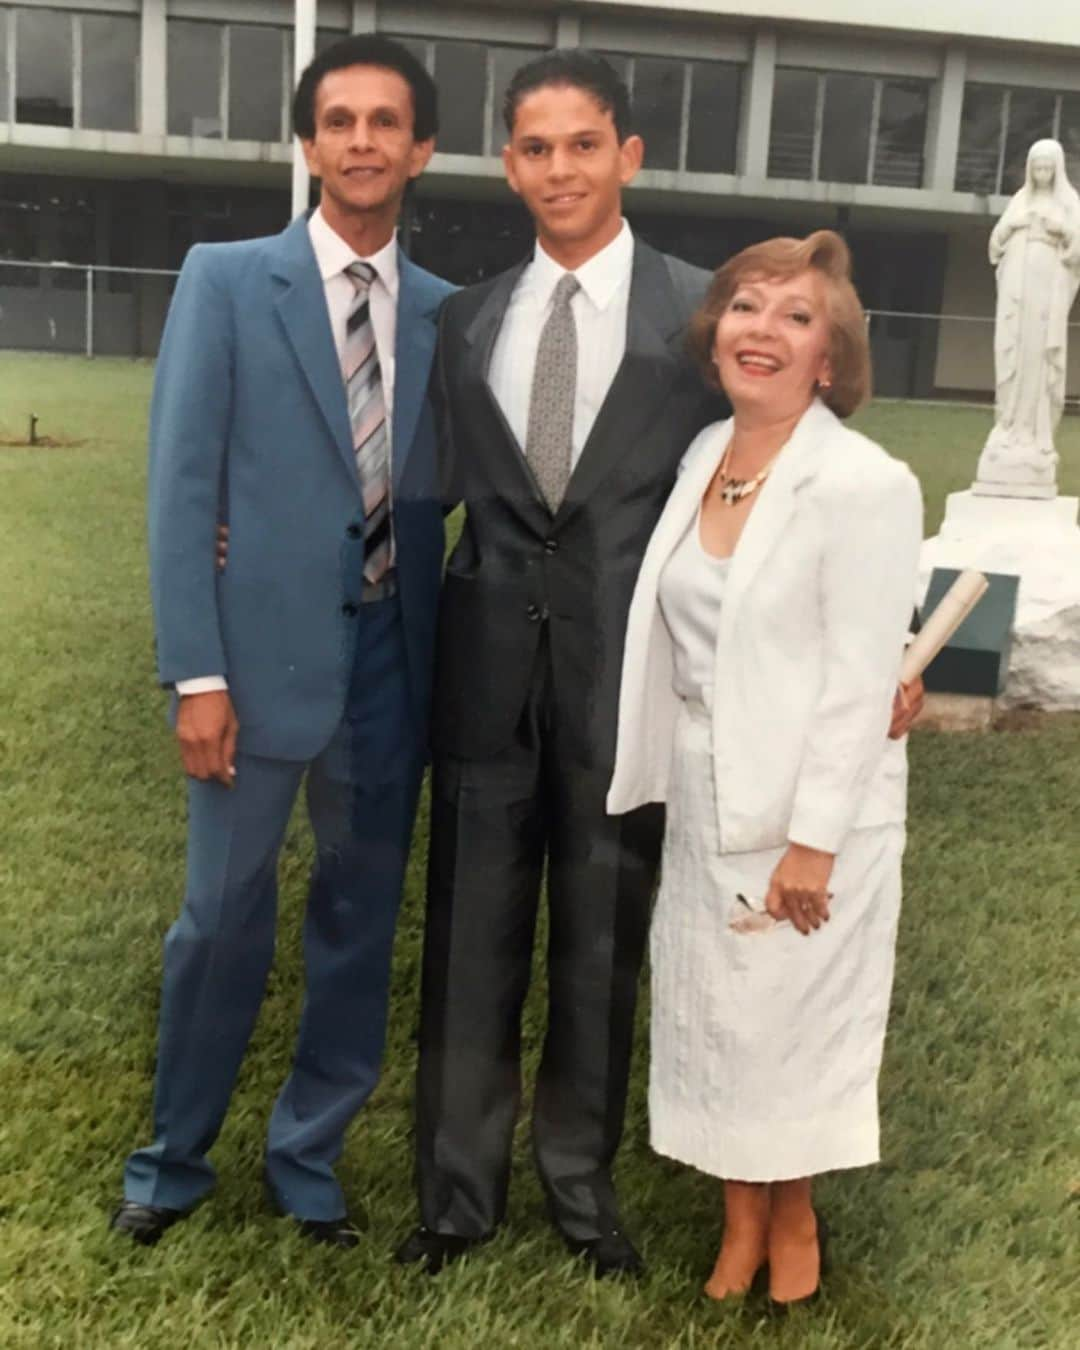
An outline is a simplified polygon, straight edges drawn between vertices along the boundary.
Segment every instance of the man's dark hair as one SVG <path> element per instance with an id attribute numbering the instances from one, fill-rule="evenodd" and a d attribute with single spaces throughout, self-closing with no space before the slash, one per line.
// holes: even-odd
<path id="1" fill-rule="evenodd" d="M 619 143 L 623 142 L 631 132 L 631 109 L 629 92 L 625 83 L 614 68 L 603 56 L 586 49 L 557 49 L 540 56 L 520 67 L 512 77 L 504 98 L 503 113 L 508 132 L 512 134 L 518 106 L 524 97 L 541 88 L 551 86 L 575 87 L 591 95 L 603 110 L 612 115 Z"/>
<path id="2" fill-rule="evenodd" d="M 411 88 L 414 111 L 414 140 L 424 141 L 433 137 L 438 131 L 437 96 L 435 83 L 423 64 L 403 45 L 381 35 L 357 34 L 333 43 L 318 53 L 302 73 L 295 92 L 292 111 L 294 132 L 303 140 L 313 140 L 316 132 L 315 115 L 316 93 L 321 80 L 332 71 L 358 65 L 375 66 L 398 72 Z"/>

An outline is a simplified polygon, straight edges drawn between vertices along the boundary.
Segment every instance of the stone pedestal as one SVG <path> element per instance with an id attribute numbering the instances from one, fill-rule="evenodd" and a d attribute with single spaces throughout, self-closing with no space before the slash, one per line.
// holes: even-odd
<path id="1" fill-rule="evenodd" d="M 929 692 L 917 724 L 920 730 L 939 732 L 960 732 L 987 731 L 992 727 L 995 710 L 995 700 L 988 696 Z"/>
<path id="2" fill-rule="evenodd" d="M 1048 710 L 1080 710 L 1080 499 L 1074 497 L 1034 500 L 976 495 L 969 491 L 950 494 L 940 534 L 924 542 L 919 576 L 924 595 L 934 567 L 976 568 L 983 571 L 1017 575 L 1020 579 L 1015 628 L 1008 677 L 999 703 L 1005 707 L 1029 704 Z"/>

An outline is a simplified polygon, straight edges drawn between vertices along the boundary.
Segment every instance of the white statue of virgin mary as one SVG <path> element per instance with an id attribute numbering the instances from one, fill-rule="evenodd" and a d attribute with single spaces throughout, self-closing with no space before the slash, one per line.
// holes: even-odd
<path id="1" fill-rule="evenodd" d="M 1067 178 L 1062 146 L 1050 139 L 1035 142 L 1028 151 L 1025 184 L 1011 199 L 990 237 L 989 257 L 996 270 L 997 296 L 995 335 L 995 422 L 979 461 L 973 492 L 980 495 L 1055 498 L 1058 459 L 1053 438 L 1064 407 L 1068 316 L 1080 282 L 1080 197 Z"/>

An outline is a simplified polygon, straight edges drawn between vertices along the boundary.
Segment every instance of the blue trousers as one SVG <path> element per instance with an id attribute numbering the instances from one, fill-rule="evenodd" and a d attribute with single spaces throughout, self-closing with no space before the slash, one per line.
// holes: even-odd
<path id="1" fill-rule="evenodd" d="M 125 1197 L 136 1202 L 186 1210 L 213 1186 L 214 1170 L 206 1156 L 220 1129 L 261 1002 L 274 951 L 278 854 L 295 799 L 306 772 L 306 800 L 317 847 L 304 926 L 306 995 L 293 1067 L 271 1114 L 266 1153 L 266 1178 L 282 1209 L 303 1219 L 333 1220 L 345 1215 L 345 1199 L 332 1169 L 342 1150 L 344 1130 L 376 1085 L 384 1043 L 393 937 L 423 765 L 422 743 L 410 713 L 399 602 L 394 598 L 361 606 L 345 714 L 331 742 L 310 764 L 237 755 L 235 788 L 190 779 L 187 884 L 183 910 L 165 940 L 152 1144 L 131 1155 L 125 1168 Z"/>

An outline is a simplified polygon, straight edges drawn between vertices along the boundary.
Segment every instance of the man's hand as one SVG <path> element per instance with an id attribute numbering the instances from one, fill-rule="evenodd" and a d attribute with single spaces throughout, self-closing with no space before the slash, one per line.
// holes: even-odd
<path id="1" fill-rule="evenodd" d="M 217 528 L 216 541 L 216 564 L 218 571 L 224 571 L 227 563 L 229 542 L 229 527 L 225 524 L 219 524 Z"/>
<path id="2" fill-rule="evenodd" d="M 238 723 L 229 694 L 223 690 L 182 696 L 179 701 L 176 730 L 185 773 L 201 781 L 215 779 L 227 787 L 233 787 L 235 780 L 235 753 Z"/>
<path id="3" fill-rule="evenodd" d="M 828 920 L 831 895 L 827 888 L 836 855 L 791 842 L 772 875 L 765 903 L 766 911 L 777 921 L 788 919 L 804 936 Z"/>
<path id="4" fill-rule="evenodd" d="M 889 739 L 898 739 L 906 735 L 923 710 L 925 703 L 925 686 L 921 677 L 917 677 L 911 683 L 898 685 L 894 700 L 892 717 L 888 733 Z"/>

